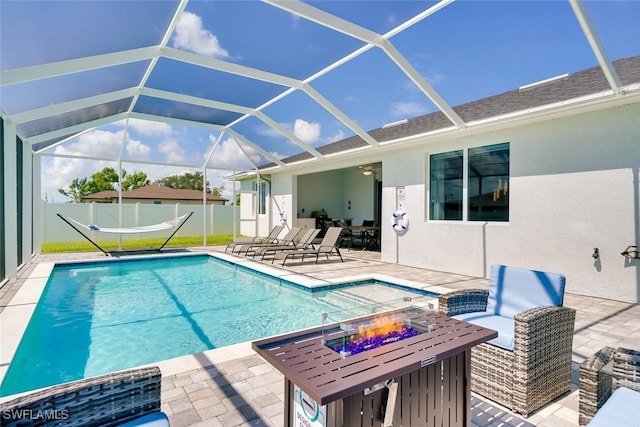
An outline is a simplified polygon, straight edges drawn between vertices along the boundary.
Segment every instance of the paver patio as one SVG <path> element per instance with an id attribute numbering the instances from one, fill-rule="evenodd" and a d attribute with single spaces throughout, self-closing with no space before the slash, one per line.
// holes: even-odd
<path id="1" fill-rule="evenodd" d="M 169 416 L 173 427 L 194 426 L 283 426 L 284 395 L 283 376 L 252 351 L 249 343 L 234 345 L 158 363 L 163 373 L 162 408 Z M 604 345 L 626 347 L 640 349 L 640 330 L 636 327 L 640 314 L 640 305 L 588 297 L 567 293 L 564 304 L 577 309 L 573 351 L 574 370 L 572 391 L 524 420 L 475 395 L 472 402 L 473 426 L 502 425 L 506 426 L 529 425 L 553 427 L 578 426 L 578 413 L 577 370 L 579 363 Z M 286 264 L 286 271 L 321 280 L 330 280 L 342 277 L 374 273 L 424 283 L 426 288 L 448 289 L 452 290 L 473 287 L 488 287 L 487 279 L 465 276 L 381 262 L 379 252 L 344 251 L 345 262 L 327 261 Z M 12 300 L 19 288 L 40 263 L 47 262 L 104 258 L 100 253 L 76 253 L 72 254 L 37 255 L 29 266 L 20 271 L 18 280 L 0 289 L 0 311 L 15 304 Z M 222 248 L 191 248 L 190 251 L 220 251 Z"/>

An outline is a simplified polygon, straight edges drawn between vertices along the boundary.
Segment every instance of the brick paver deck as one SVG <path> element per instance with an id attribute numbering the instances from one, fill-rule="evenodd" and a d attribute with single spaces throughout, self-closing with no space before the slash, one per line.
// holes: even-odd
<path id="1" fill-rule="evenodd" d="M 199 426 L 283 426 L 284 393 L 283 376 L 251 350 L 249 342 L 232 347 L 217 349 L 197 355 L 158 363 L 163 373 L 162 408 L 169 416 L 173 427 Z M 621 346 L 640 349 L 640 330 L 637 326 L 640 315 L 640 305 L 567 294 L 564 305 L 577 308 L 577 312 L 573 351 L 574 371 L 572 392 L 536 412 L 525 421 L 474 395 L 473 426 L 502 425 L 506 426 L 531 425 L 552 427 L 578 426 L 577 368 L 579 363 L 604 345 Z M 287 264 L 286 271 L 321 280 L 329 280 L 342 277 L 375 273 L 423 283 L 428 287 L 452 290 L 473 287 L 487 287 L 487 279 L 464 276 L 381 262 L 379 252 L 344 251 L 345 262 L 325 261 Z M 74 259 L 79 260 L 105 258 L 101 253 L 37 255 L 32 263 L 21 271 L 19 279 L 0 288 L 0 311 L 12 306 L 12 298 L 39 263 Z M 213 251 L 221 248 L 193 248 L 192 251 L 204 250 Z"/>

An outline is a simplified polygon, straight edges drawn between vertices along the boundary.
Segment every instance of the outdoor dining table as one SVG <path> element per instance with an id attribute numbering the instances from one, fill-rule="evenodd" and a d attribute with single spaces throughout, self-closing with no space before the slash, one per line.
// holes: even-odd
<path id="1" fill-rule="evenodd" d="M 361 226 L 349 226 L 348 229 L 353 232 L 360 232 L 362 236 L 362 250 L 366 250 L 368 248 L 372 245 L 375 245 L 376 248 L 380 248 L 376 237 L 374 237 L 376 232 L 381 231 L 379 226 Z"/>
<path id="2" fill-rule="evenodd" d="M 289 427 L 304 425 L 335 427 L 353 425 L 382 426 L 381 408 L 385 407 L 393 421 L 390 425 L 471 427 L 471 347 L 497 337 L 496 331 L 451 318 L 436 311 L 413 307 L 384 313 L 391 316 L 395 313 L 404 313 L 412 326 L 421 330 L 421 334 L 352 355 L 341 355 L 328 346 L 332 339 L 344 337 L 343 326 L 369 320 L 379 315 L 373 314 L 339 323 L 325 325 L 252 342 L 252 348 L 262 357 L 284 375 L 285 409 L 284 426 Z M 397 383 L 393 395 L 384 389 Z M 301 423 L 299 419 L 308 417 L 317 422 Z"/>

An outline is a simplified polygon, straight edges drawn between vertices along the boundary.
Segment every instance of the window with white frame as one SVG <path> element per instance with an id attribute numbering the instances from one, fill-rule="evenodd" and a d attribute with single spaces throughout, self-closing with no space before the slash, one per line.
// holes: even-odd
<path id="1" fill-rule="evenodd" d="M 501 143 L 492 145 L 429 155 L 430 181 L 429 219 L 434 220 L 463 220 L 464 207 L 466 207 L 466 221 L 509 221 L 509 193 L 510 149 L 509 143 Z M 463 191 L 466 186 L 467 192 L 466 198 Z M 465 163 L 467 172 L 465 176 Z"/>
<path id="2" fill-rule="evenodd" d="M 265 181 L 260 181 L 259 184 L 255 182 L 253 184 L 253 191 L 257 191 L 258 195 L 257 199 L 258 201 L 258 214 L 262 215 L 266 214 L 266 210 L 267 200 L 269 192 L 269 182 Z"/>

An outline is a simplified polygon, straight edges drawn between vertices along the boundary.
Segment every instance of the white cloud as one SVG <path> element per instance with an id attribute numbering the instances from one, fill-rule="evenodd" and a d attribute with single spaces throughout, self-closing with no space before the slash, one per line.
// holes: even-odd
<path id="1" fill-rule="evenodd" d="M 128 140 L 126 147 L 127 152 L 132 159 L 141 160 L 145 160 L 149 158 L 149 153 L 151 152 L 151 148 L 140 141 L 136 140 Z"/>
<path id="2" fill-rule="evenodd" d="M 424 106 L 418 103 L 414 102 L 395 102 L 391 104 L 391 113 L 394 117 L 407 118 L 411 118 L 419 115 L 424 114 L 428 111 Z"/>
<path id="3" fill-rule="evenodd" d="M 191 51 L 196 53 L 214 57 L 228 58 L 230 55 L 220 44 L 216 36 L 203 27 L 202 17 L 190 12 L 184 12 L 175 28 L 174 47 Z"/>
<path id="4" fill-rule="evenodd" d="M 312 123 L 308 122 L 302 119 L 296 119 L 294 125 L 293 134 L 304 142 L 310 144 L 312 144 L 319 140 L 320 134 L 321 126 L 318 122 Z"/>
<path id="5" fill-rule="evenodd" d="M 72 180 L 78 178 L 87 178 L 105 167 L 118 168 L 116 161 L 103 161 L 88 159 L 74 159 L 59 157 L 53 158 L 44 158 L 42 162 L 42 193 L 47 195 L 48 201 L 69 201 L 65 197 L 59 194 L 58 189 L 66 189 Z M 120 154 L 124 134 L 123 130 L 115 132 L 100 130 L 95 130 L 79 136 L 76 141 L 56 146 L 54 154 L 117 159 Z M 141 159 L 147 158 L 151 148 L 137 140 L 127 139 L 125 150 L 134 158 Z"/>
<path id="6" fill-rule="evenodd" d="M 343 131 L 341 130 L 339 130 L 336 134 L 327 138 L 328 142 L 330 143 L 342 140 L 345 138 L 345 135 Z"/>
<path id="7" fill-rule="evenodd" d="M 131 129 L 144 136 L 151 136 L 162 137 L 169 138 L 172 134 L 172 127 L 166 123 L 150 121 L 146 120 L 134 119 L 130 119 L 129 126 Z"/>
<path id="8" fill-rule="evenodd" d="M 259 165 L 262 161 L 260 154 L 254 149 L 248 146 L 243 146 L 246 155 L 242 152 L 233 139 L 230 137 L 220 142 L 212 156 L 208 164 L 209 167 L 223 167 L 226 169 L 235 169 L 239 170 L 253 169 L 254 166 L 247 158 L 247 154 L 254 163 Z M 216 139 L 210 136 L 210 140 L 214 143 Z"/>
<path id="9" fill-rule="evenodd" d="M 165 161 L 169 163 L 185 163 L 185 152 L 178 142 L 174 140 L 167 140 L 159 143 L 158 146 L 158 151 L 165 155 Z"/>

